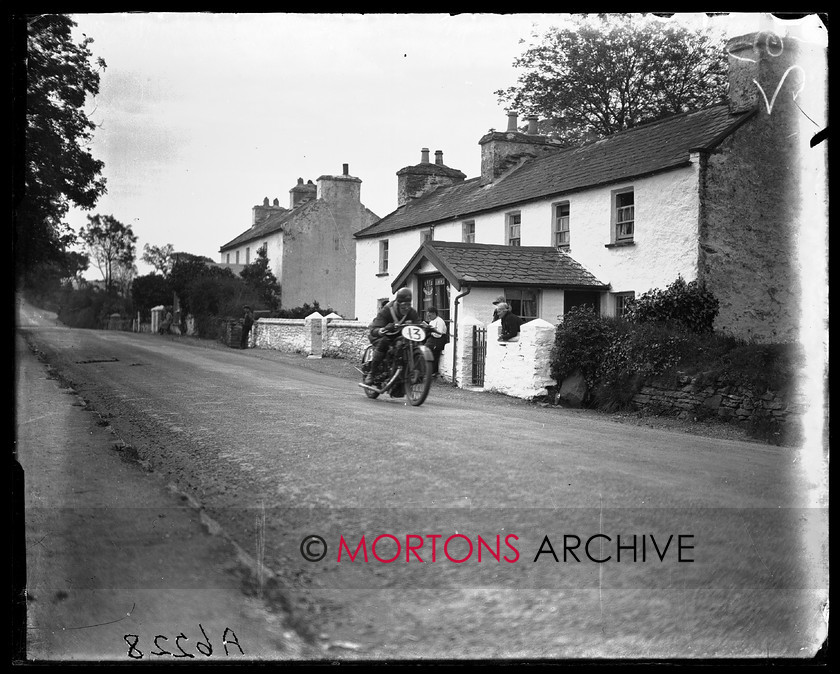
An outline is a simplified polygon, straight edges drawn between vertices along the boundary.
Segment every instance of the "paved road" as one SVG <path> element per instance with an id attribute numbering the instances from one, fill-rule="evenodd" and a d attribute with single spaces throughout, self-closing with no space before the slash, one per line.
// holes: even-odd
<path id="1" fill-rule="evenodd" d="M 545 408 L 505 397 L 436 386 L 424 406 L 415 409 L 396 399 L 367 400 L 353 381 L 300 366 L 302 356 L 205 348 L 158 336 L 39 327 L 22 330 L 54 368 L 157 475 L 202 506 L 204 515 L 237 545 L 249 571 L 240 578 L 246 591 L 264 603 L 307 644 L 332 657 L 355 658 L 807 657 L 815 653 L 825 634 L 823 606 L 827 588 L 825 511 L 814 509 L 794 451 L 757 444 L 718 440 L 616 424 L 585 412 Z M 303 559 L 300 541 L 314 533 L 322 537 L 328 556 L 314 563 Z"/>

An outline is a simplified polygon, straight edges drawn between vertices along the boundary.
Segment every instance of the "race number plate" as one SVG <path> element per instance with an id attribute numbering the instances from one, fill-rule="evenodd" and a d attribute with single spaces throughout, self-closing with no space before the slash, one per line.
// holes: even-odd
<path id="1" fill-rule="evenodd" d="M 422 342 L 426 337 L 426 332 L 421 326 L 414 325 L 403 326 L 401 333 L 404 338 L 411 341 Z"/>

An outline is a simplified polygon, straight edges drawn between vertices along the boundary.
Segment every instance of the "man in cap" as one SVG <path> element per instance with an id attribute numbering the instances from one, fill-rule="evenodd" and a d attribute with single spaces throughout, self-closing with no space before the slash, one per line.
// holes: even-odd
<path id="1" fill-rule="evenodd" d="M 500 295 L 493 301 L 494 309 L 493 317 L 492 321 L 495 321 L 499 319 L 498 306 L 502 304 L 506 303 L 506 299 L 504 295 Z"/>
<path id="2" fill-rule="evenodd" d="M 520 329 L 522 322 L 521 318 L 511 312 L 509 305 L 506 303 L 498 303 L 497 309 L 501 323 L 499 341 L 518 341 L 519 337 Z"/>
<path id="3" fill-rule="evenodd" d="M 376 373 L 388 350 L 392 345 L 396 337 L 387 335 L 400 325 L 422 322 L 420 316 L 412 306 L 412 290 L 404 287 L 397 291 L 395 299 L 383 306 L 369 326 L 369 339 L 376 347 L 370 365 L 370 369 L 363 382 L 369 386 L 373 385 Z"/>

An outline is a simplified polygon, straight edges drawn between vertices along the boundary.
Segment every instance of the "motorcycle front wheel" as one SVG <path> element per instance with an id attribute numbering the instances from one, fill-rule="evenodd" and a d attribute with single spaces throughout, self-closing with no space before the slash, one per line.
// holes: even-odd
<path id="1" fill-rule="evenodd" d="M 408 364 L 405 385 L 405 394 L 408 401 L 412 406 L 419 406 L 425 401 L 430 389 L 432 377 L 432 362 L 425 359 L 422 349 L 416 347 L 411 349 L 410 362 Z"/>

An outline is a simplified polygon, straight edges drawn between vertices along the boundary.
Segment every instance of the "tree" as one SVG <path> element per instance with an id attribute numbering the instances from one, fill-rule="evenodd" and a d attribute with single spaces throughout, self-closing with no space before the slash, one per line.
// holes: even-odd
<path id="1" fill-rule="evenodd" d="M 117 274 L 121 277 L 126 276 L 118 269 L 122 267 L 131 268 L 135 260 L 135 244 L 138 238 L 133 232 L 130 225 L 126 226 L 110 215 L 88 216 L 88 225 L 81 230 L 80 237 L 87 246 L 92 260 L 103 275 L 107 291 L 111 291 Z"/>
<path id="2" fill-rule="evenodd" d="M 101 58 L 94 58 L 88 46 L 94 41 L 87 36 L 77 45 L 71 39 L 71 28 L 76 25 L 68 16 L 44 14 L 15 17 L 25 38 L 26 58 L 15 65 L 18 85 L 14 102 L 20 111 L 24 145 L 15 149 L 22 152 L 21 175 L 15 182 L 15 245 L 17 278 L 25 283 L 28 279 L 37 278 L 41 263 L 57 262 L 62 265 L 67 250 L 76 240 L 75 234 L 63 220 L 72 204 L 84 209 L 92 209 L 105 191 L 105 180 L 100 174 L 104 164 L 92 156 L 89 146 L 95 126 L 83 109 L 87 97 L 98 95 L 101 71 L 107 66 Z"/>
<path id="3" fill-rule="evenodd" d="M 279 304 L 280 292 L 280 287 L 275 276 L 269 267 L 266 246 L 258 248 L 255 261 L 245 266 L 240 274 L 245 283 L 256 291 L 264 303 L 272 310 L 276 310 Z"/>
<path id="4" fill-rule="evenodd" d="M 675 20 L 643 15 L 619 14 L 572 16 L 572 27 L 549 29 L 544 35 L 532 34 L 532 43 L 513 65 L 522 71 L 515 86 L 495 92 L 500 102 L 508 108 L 545 118 L 540 130 L 568 144 L 574 144 L 607 136 L 645 122 L 680 113 L 692 111 L 720 102 L 726 94 L 726 56 L 723 41 L 704 31 L 691 30 L 677 24 Z"/>
<path id="5" fill-rule="evenodd" d="M 184 252 L 172 253 L 173 264 L 168 279 L 173 292 L 178 296 L 182 310 L 182 317 L 192 312 L 192 307 L 190 303 L 191 289 L 192 284 L 207 276 L 219 276 L 235 278 L 230 269 L 217 267 L 212 259 L 205 256 L 200 256 Z"/>
<path id="6" fill-rule="evenodd" d="M 143 251 L 142 260 L 151 266 L 165 278 L 168 276 L 171 271 L 174 260 L 173 258 L 174 248 L 172 244 L 166 244 L 163 246 L 152 246 L 145 243 Z"/>
<path id="7" fill-rule="evenodd" d="M 147 275 L 134 278 L 131 287 L 131 296 L 136 309 L 141 312 L 144 318 L 149 318 L 151 308 L 161 305 L 169 305 L 172 300 L 172 291 L 169 283 L 166 279 L 159 275 L 152 273 Z"/>

